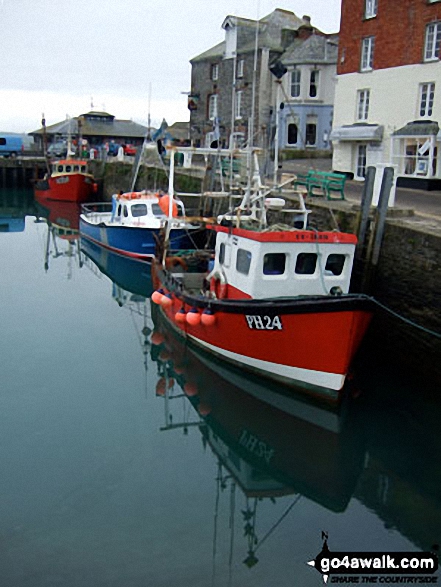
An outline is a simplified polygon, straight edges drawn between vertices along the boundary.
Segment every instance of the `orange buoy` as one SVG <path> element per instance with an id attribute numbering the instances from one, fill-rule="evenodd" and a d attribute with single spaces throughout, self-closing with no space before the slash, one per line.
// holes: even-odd
<path id="1" fill-rule="evenodd" d="M 194 326 L 200 324 L 201 318 L 201 316 L 197 308 L 193 307 L 189 311 L 186 316 L 186 320 L 189 325 Z"/>
<path id="2" fill-rule="evenodd" d="M 164 396 L 166 392 L 166 381 L 164 377 L 162 377 L 157 381 L 156 388 L 156 395 L 159 396 Z"/>
<path id="3" fill-rule="evenodd" d="M 160 332 L 158 331 L 154 331 L 151 336 L 151 343 L 156 346 L 157 346 L 161 345 L 164 341 L 165 339 L 164 335 Z"/>
<path id="4" fill-rule="evenodd" d="M 171 356 L 169 352 L 169 351 L 164 348 L 165 349 L 162 349 L 159 355 L 159 359 L 164 362 L 168 361 L 169 360 Z"/>
<path id="5" fill-rule="evenodd" d="M 186 322 L 186 313 L 184 308 L 182 308 L 176 312 L 175 317 L 175 321 L 178 323 L 182 324 Z"/>
<path id="6" fill-rule="evenodd" d="M 167 193 L 161 197 L 159 197 L 159 208 L 160 206 L 162 212 L 167 215 L 169 214 L 170 197 Z M 177 218 L 178 214 L 178 210 L 177 205 L 174 199 L 172 197 L 172 216 Z"/>
<path id="7" fill-rule="evenodd" d="M 164 296 L 164 291 L 163 289 L 159 289 L 159 290 L 154 291 L 152 295 L 151 294 L 151 299 L 154 303 L 159 304 L 161 304 L 162 299 Z"/>
<path id="8" fill-rule="evenodd" d="M 207 404 L 201 402 L 198 407 L 197 409 L 199 414 L 204 417 L 205 416 L 207 416 L 211 411 L 211 407 Z"/>
<path id="9" fill-rule="evenodd" d="M 206 326 L 212 326 L 216 323 L 216 318 L 214 314 L 211 309 L 207 308 L 202 312 L 201 317 L 201 323 Z"/>
<path id="10" fill-rule="evenodd" d="M 190 382 L 186 382 L 183 387 L 183 389 L 187 396 L 192 397 L 196 396 L 198 393 L 198 389 L 195 383 Z"/>
<path id="11" fill-rule="evenodd" d="M 171 293 L 170 295 L 168 292 L 167 294 L 163 295 L 161 301 L 160 300 L 160 304 L 163 308 L 167 308 L 171 306 L 173 302 Z"/>

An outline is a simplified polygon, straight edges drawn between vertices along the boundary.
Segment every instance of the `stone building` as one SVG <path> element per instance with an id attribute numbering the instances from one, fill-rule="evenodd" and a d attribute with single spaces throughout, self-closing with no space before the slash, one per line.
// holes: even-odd
<path id="1" fill-rule="evenodd" d="M 440 58 L 441 36 L 441 0 L 401 0 L 397 3 L 383 0 L 342 0 L 341 23 L 333 131 L 331 137 L 333 144 L 333 169 L 363 180 L 367 166 L 394 165 L 399 186 L 433 189 L 441 188 L 441 67 Z"/>
<path id="2" fill-rule="evenodd" d="M 191 60 L 192 69 L 191 90 L 188 100 L 190 112 L 190 138 L 195 146 L 208 146 L 218 139 L 223 147 L 231 143 L 239 145 L 247 142 L 249 130 L 253 135 L 253 145 L 269 147 L 273 143 L 276 118 L 276 103 L 281 106 L 280 117 L 279 147 L 303 148 L 309 139 L 309 146 L 313 148 L 325 148 L 323 140 L 329 133 L 331 126 L 333 91 L 332 79 L 335 72 L 336 38 L 329 38 L 312 26 L 309 17 L 298 18 L 293 12 L 277 9 L 259 21 L 227 15 L 222 25 L 225 32 L 225 40 Z M 302 93 L 292 95 L 294 69 L 300 73 L 299 84 Z M 314 70 L 316 77 L 316 94 L 311 95 L 311 77 Z M 297 140 L 293 140 L 294 124 L 297 128 Z M 281 83 L 277 83 L 279 72 L 283 72 Z M 319 87 L 318 76 L 321 69 L 322 73 Z M 290 108 L 284 108 L 286 102 Z"/>

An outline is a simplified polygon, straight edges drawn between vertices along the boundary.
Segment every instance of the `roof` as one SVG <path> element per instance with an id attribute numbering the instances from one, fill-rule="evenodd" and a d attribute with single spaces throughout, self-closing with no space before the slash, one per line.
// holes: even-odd
<path id="1" fill-rule="evenodd" d="M 347 141 L 358 140 L 381 141 L 383 137 L 384 127 L 380 125 L 360 124 L 355 124 L 351 125 L 347 125 L 333 128 L 329 137 L 331 141 Z"/>
<path id="2" fill-rule="evenodd" d="M 143 138 L 148 131 L 147 127 L 134 122 L 130 120 L 123 120 L 115 119 L 113 116 L 106 113 L 94 113 L 98 119 L 94 121 L 93 116 L 83 115 L 60 122 L 46 127 L 46 133 L 52 135 L 56 134 L 65 135 L 71 134 L 75 135 L 78 134 L 78 120 L 81 120 L 81 134 L 84 136 L 97 136 L 121 138 L 129 137 L 134 138 Z M 30 135 L 42 135 L 44 131 L 41 127 L 40 129 L 27 133 Z M 107 120 L 101 118 L 106 116 Z"/>
<path id="3" fill-rule="evenodd" d="M 311 63 L 327 63 L 334 64 L 337 62 L 338 48 L 338 36 L 324 36 L 320 34 L 313 34 L 305 39 L 296 38 L 289 46 L 283 54 L 280 59 L 284 65 Z"/>
<path id="4" fill-rule="evenodd" d="M 439 128 L 438 122 L 427 120 L 420 120 L 407 123 L 406 125 L 392 133 L 393 136 L 424 136 L 437 135 Z"/>
<path id="5" fill-rule="evenodd" d="M 170 135 L 172 139 L 183 140 L 187 140 L 189 137 L 190 122 L 175 122 L 173 125 L 169 126 L 167 130 Z"/>

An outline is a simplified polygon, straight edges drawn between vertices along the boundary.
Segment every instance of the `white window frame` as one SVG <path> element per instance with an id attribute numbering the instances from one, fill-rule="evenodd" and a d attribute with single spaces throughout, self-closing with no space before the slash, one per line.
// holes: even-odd
<path id="1" fill-rule="evenodd" d="M 308 97 L 312 99 L 317 99 L 319 98 L 320 82 L 320 70 L 318 69 L 312 69 L 310 72 L 309 88 L 308 93 Z M 315 96 L 311 96 L 311 90 L 314 85 L 315 89 L 315 93 L 316 92 Z"/>
<path id="2" fill-rule="evenodd" d="M 368 19 L 376 17 L 377 14 L 378 2 L 377 0 L 365 0 L 365 18 Z"/>
<path id="3" fill-rule="evenodd" d="M 418 112 L 419 118 L 425 119 L 431 117 L 433 113 L 434 100 L 435 90 L 435 82 L 426 82 L 420 84 L 419 89 L 419 110 Z"/>
<path id="4" fill-rule="evenodd" d="M 240 120 L 243 116 L 242 110 L 242 106 L 243 90 L 238 90 L 236 93 L 235 114 L 235 118 Z"/>
<path id="5" fill-rule="evenodd" d="M 439 61 L 440 57 L 441 39 L 441 21 L 429 23 L 426 27 L 425 37 L 424 54 L 424 62 L 433 61 Z"/>
<path id="6" fill-rule="evenodd" d="M 219 64 L 215 63 L 217 64 L 211 64 L 211 80 L 213 81 L 217 81 L 219 78 Z"/>
<path id="7" fill-rule="evenodd" d="M 370 89 L 362 89 L 357 92 L 357 121 L 368 121 L 369 110 L 370 94 Z"/>
<path id="8" fill-rule="evenodd" d="M 364 179 L 366 174 L 367 162 L 367 144 L 363 143 L 357 145 L 356 158 L 356 179 Z"/>
<path id="9" fill-rule="evenodd" d="M 218 115 L 218 94 L 212 94 L 209 96 L 208 103 L 208 118 L 213 121 Z"/>
<path id="10" fill-rule="evenodd" d="M 295 69 L 291 71 L 290 82 L 290 93 L 291 97 L 295 98 L 299 98 L 301 95 L 301 70 L 296 68 Z"/>
<path id="11" fill-rule="evenodd" d="M 373 67 L 373 62 L 375 42 L 375 36 L 370 36 L 362 39 L 361 56 L 361 64 L 360 69 L 362 72 L 367 71 L 372 71 Z"/>
<path id="12" fill-rule="evenodd" d="M 245 60 L 243 59 L 239 59 L 237 63 L 237 78 L 243 78 L 244 76 L 244 64 Z"/>

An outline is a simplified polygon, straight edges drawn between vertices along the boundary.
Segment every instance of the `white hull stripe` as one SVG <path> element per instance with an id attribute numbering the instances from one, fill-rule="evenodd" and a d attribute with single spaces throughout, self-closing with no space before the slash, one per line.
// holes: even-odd
<path id="1" fill-rule="evenodd" d="M 250 357 L 232 352 L 213 345 L 196 337 L 192 336 L 188 334 L 188 336 L 202 346 L 222 357 L 227 358 L 238 363 L 242 363 L 252 368 L 289 380 L 297 381 L 320 387 L 338 391 L 343 387 L 345 380 L 345 375 L 287 366 Z"/>

